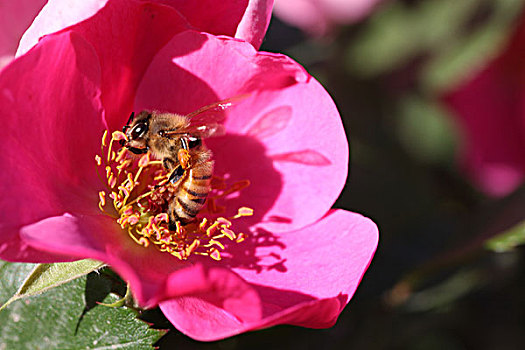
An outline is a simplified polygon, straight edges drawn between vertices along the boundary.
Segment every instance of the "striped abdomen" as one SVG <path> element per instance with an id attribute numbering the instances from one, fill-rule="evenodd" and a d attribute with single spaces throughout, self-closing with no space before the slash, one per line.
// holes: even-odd
<path id="1" fill-rule="evenodd" d="M 187 171 L 184 178 L 179 185 L 172 202 L 169 207 L 170 218 L 171 224 L 178 220 L 182 225 L 187 224 L 194 220 L 195 217 L 204 205 L 207 196 L 210 191 L 210 185 L 213 172 L 213 161 L 207 160 L 190 167 Z"/>

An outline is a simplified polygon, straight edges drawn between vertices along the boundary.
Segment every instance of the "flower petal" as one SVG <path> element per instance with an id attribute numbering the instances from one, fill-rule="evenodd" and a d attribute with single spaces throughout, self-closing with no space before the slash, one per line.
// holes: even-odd
<path id="1" fill-rule="evenodd" d="M 284 323 L 317 328 L 328 327 L 334 324 L 339 314 L 353 295 L 374 254 L 378 241 L 377 228 L 373 222 L 357 214 L 339 210 L 332 212 L 322 220 L 299 231 L 278 235 L 276 245 L 256 248 L 255 254 L 260 259 L 254 263 L 251 247 L 239 245 L 230 262 L 238 265 L 233 269 L 256 289 L 262 304 L 262 313 L 259 319 L 246 320 L 235 317 L 226 310 L 205 300 L 193 298 L 177 298 L 161 303 L 161 309 L 169 320 L 181 331 L 194 339 L 211 341 L 234 335 L 246 331 Z"/>
<path id="2" fill-rule="evenodd" d="M 268 286 L 279 289 L 301 292 L 320 299 L 335 296 L 341 293 L 352 295 L 374 254 L 378 240 L 377 226 L 370 220 L 358 214 L 342 210 L 333 210 L 325 217 L 314 224 L 297 231 L 284 233 L 278 235 L 262 230 L 247 239 L 246 244 L 233 245 L 228 249 L 232 256 L 233 269 L 242 277 L 251 283 Z M 250 256 L 243 254 L 247 249 L 251 252 Z M 315 283 L 304 283 L 307 281 L 318 281 Z M 262 240 L 268 243 L 261 244 Z"/>
<path id="3" fill-rule="evenodd" d="M 359 20 L 366 16 L 381 0 L 276 0 L 274 11 L 275 15 L 284 21 L 315 35 L 324 35 L 336 24 L 350 24 Z"/>
<path id="4" fill-rule="evenodd" d="M 96 208 L 97 199 L 90 200 L 87 194 L 99 184 L 94 165 L 94 157 L 100 146 L 100 139 L 103 128 L 102 111 L 100 100 L 100 68 L 95 54 L 91 46 L 76 34 L 66 33 L 46 38 L 25 56 L 14 61 L 0 73 L 0 115 L 3 121 L 0 136 L 6 146 L 0 153 L 0 161 L 5 171 L 1 171 L 2 192 L 0 198 L 0 256 L 5 259 L 18 259 L 22 261 L 39 261 L 42 257 L 28 254 L 24 246 L 18 247 L 18 230 L 21 226 L 33 223 L 49 216 L 60 215 L 67 211 L 89 211 L 91 207 Z"/>
<path id="5" fill-rule="evenodd" d="M 273 0 L 227 0 L 218 2 L 214 0 L 189 1 L 183 0 L 151 0 L 146 2 L 163 4 L 171 7 L 182 15 L 195 29 L 217 35 L 226 35 L 246 40 L 251 43 L 254 47 L 258 48 L 262 42 L 270 21 L 273 4 Z M 63 29 L 86 20 L 94 15 L 107 4 L 109 0 L 49 0 L 47 4 L 35 23 L 24 37 L 23 41 L 18 53 L 22 54 L 34 46 L 40 37 Z M 138 3 L 132 0 L 119 3 L 113 0 L 119 6 L 124 5 L 120 11 L 126 11 L 127 5 L 134 6 Z M 40 9 L 44 5 L 44 1 L 40 0 Z M 35 2 L 39 0 L 24 0 Z"/>
<path id="6" fill-rule="evenodd" d="M 19 56 L 25 53 L 38 43 L 39 39 L 44 36 L 58 31 L 87 19 L 94 15 L 105 5 L 108 0 L 48 0 L 46 4 L 25 33 L 20 41 L 16 55 Z"/>
<path id="7" fill-rule="evenodd" d="M 186 0 L 160 0 L 159 2 L 163 3 L 172 7 L 181 13 L 196 30 L 210 33 L 216 35 L 225 35 L 242 39 L 248 41 L 256 48 L 260 46 L 269 24 L 273 4 L 273 0 L 224 0 L 222 1 L 210 0 L 188 1 Z"/>
<path id="8" fill-rule="evenodd" d="M 247 206 L 255 208 L 255 216 L 244 221 L 253 224 L 262 222 L 266 229 L 284 231 L 296 229 L 318 220 L 334 203 L 345 183 L 348 169 L 348 144 L 337 109 L 329 96 L 319 83 L 305 72 L 301 66 L 285 56 L 255 51 L 251 45 L 240 41 L 188 31 L 175 36 L 157 55 L 148 69 L 137 92 L 135 110 L 152 109 L 186 114 L 204 105 L 246 93 L 252 94 L 230 110 L 225 124 L 227 136 L 208 140 L 208 145 L 214 152 L 216 176 L 227 176 L 230 183 L 249 179 L 251 186 L 241 192 L 239 197 L 228 199 L 227 207 L 233 211 L 225 214 L 234 215 L 238 207 Z"/>
<path id="9" fill-rule="evenodd" d="M 32 46 L 43 35 L 57 30 L 65 26 L 74 25 L 65 29 L 79 34 L 92 44 L 99 58 L 102 72 L 102 101 L 105 107 L 108 126 L 110 130 L 114 130 L 118 127 L 113 120 L 129 114 L 137 85 L 155 53 L 176 33 L 187 28 L 188 24 L 178 12 L 166 6 L 149 2 L 145 2 L 130 0 L 113 0 L 108 2 L 99 0 L 81 1 L 70 4 L 70 0 L 55 0 L 48 3 L 23 38 L 24 43 L 17 54 L 19 55 Z"/>
<path id="10" fill-rule="evenodd" d="M 257 49 L 260 47 L 270 22 L 274 0 L 250 0 L 242 19 L 238 25 L 234 38 L 239 38 L 249 42 Z"/>
<path id="11" fill-rule="evenodd" d="M 25 226 L 20 230 L 22 240 L 36 250 L 54 254 L 65 252 L 71 257 L 78 259 L 90 258 L 105 262 L 121 275 L 123 279 L 130 283 L 135 297 L 142 306 L 152 306 L 156 304 L 161 296 L 165 294 L 165 289 L 166 280 L 170 273 L 185 266 L 179 260 L 168 254 L 161 253 L 153 247 L 145 248 L 137 244 L 128 236 L 127 232 L 121 229 L 114 219 L 104 215 L 86 215 L 76 216 L 67 213 L 60 216 L 50 217 L 30 225 Z"/>
<path id="12" fill-rule="evenodd" d="M 509 44 L 502 54 L 491 62 L 483 69 L 469 80 L 445 94 L 443 99 L 455 112 L 465 137 L 465 143 L 462 150 L 461 159 L 463 166 L 468 174 L 478 186 L 489 195 L 502 196 L 511 192 L 524 182 L 525 176 L 525 119 L 523 98 L 525 91 L 523 87 L 525 75 L 525 66 L 523 62 L 523 52 L 525 48 L 525 18 L 523 18 Z"/>
<path id="13" fill-rule="evenodd" d="M 16 1 L 4 1 L 0 2 L 0 60 L 4 57 L 13 57 L 15 53 L 23 33 L 30 25 L 44 5 L 46 1 L 44 0 L 20 0 Z M 2 62 L 0 62 L 0 68 L 2 68 Z"/>
<path id="14" fill-rule="evenodd" d="M 190 305 L 194 303 L 200 304 L 204 308 L 208 307 L 214 310 L 219 309 L 226 311 L 229 315 L 229 317 L 246 322 L 254 321 L 261 317 L 261 303 L 258 295 L 254 288 L 237 275 L 226 268 L 216 267 L 205 267 L 201 264 L 196 265 L 177 271 L 171 274 L 167 282 L 163 299 L 170 297 L 182 301 L 185 305 Z M 191 327 L 192 321 L 188 320 L 187 324 Z"/>
<path id="15" fill-rule="evenodd" d="M 51 217 L 22 228 L 21 233 L 22 240 L 33 248 L 41 252 L 56 253 L 67 252 L 69 257 L 82 258 L 90 258 L 106 262 L 120 274 L 124 280 L 128 281 L 139 304 L 146 306 L 155 306 L 159 301 L 171 298 L 198 298 L 223 308 L 240 319 L 251 320 L 262 312 L 259 297 L 254 288 L 228 269 L 217 267 L 207 267 L 201 264 L 191 265 L 166 253 L 162 253 L 153 247 L 146 248 L 138 245 L 115 223 L 114 219 L 101 215 L 92 215 L 74 216 L 67 213 L 61 216 Z"/>

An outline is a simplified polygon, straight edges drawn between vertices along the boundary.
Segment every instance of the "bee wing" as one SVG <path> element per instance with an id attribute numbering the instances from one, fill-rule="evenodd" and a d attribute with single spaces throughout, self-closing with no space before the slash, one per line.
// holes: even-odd
<path id="1" fill-rule="evenodd" d="M 225 128 L 223 124 L 215 123 L 211 123 L 213 124 L 208 124 L 199 126 L 196 128 L 198 133 L 199 133 L 202 138 L 206 138 L 214 136 L 215 137 L 221 136 L 225 134 Z"/>
<path id="2" fill-rule="evenodd" d="M 223 124 L 225 117 L 223 111 L 235 105 L 250 96 L 250 94 L 243 94 L 204 106 L 195 111 L 190 113 L 185 116 L 189 121 L 189 126 L 175 130 L 164 132 L 164 136 L 171 137 L 176 137 L 177 135 L 192 134 L 198 134 L 203 138 L 207 138 L 213 136 L 221 136 L 226 132 Z"/>
<path id="3" fill-rule="evenodd" d="M 200 108 L 197 110 L 185 116 L 190 120 L 190 125 L 195 125 L 202 126 L 210 124 L 220 124 L 224 122 L 225 117 L 223 111 L 231 107 L 236 105 L 243 100 L 250 96 L 250 94 L 242 94 L 244 95 L 239 95 L 220 101 L 211 104 Z"/>
<path id="4" fill-rule="evenodd" d="M 198 125 L 191 125 L 187 127 L 172 131 L 167 131 L 162 135 L 169 137 L 174 137 L 182 135 L 193 134 L 198 134 L 202 138 L 206 138 L 214 136 L 219 136 L 224 135 L 225 129 L 223 125 L 219 123 L 210 123 L 212 124 Z"/>

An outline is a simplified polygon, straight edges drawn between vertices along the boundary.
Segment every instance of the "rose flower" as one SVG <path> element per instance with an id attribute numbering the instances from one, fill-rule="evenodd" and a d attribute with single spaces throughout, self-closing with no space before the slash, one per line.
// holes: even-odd
<path id="1" fill-rule="evenodd" d="M 525 176 L 525 113 L 522 107 L 523 103 L 522 93 L 524 84 L 525 70 L 522 54 L 525 48 L 525 16 L 521 20 L 509 41 L 498 56 L 491 60 L 475 74 L 443 95 L 443 99 L 455 115 L 464 137 L 464 143 L 460 158 L 464 170 L 476 185 L 487 194 L 493 196 L 507 195 L 523 183 Z"/>
<path id="2" fill-rule="evenodd" d="M 199 340 L 213 340 L 277 324 L 291 324 L 318 328 L 332 326 L 355 291 L 374 254 L 378 240 L 376 224 L 356 213 L 330 209 L 345 184 L 348 166 L 348 144 L 337 109 L 325 89 L 298 64 L 284 55 L 256 51 L 268 22 L 269 9 L 261 2 L 225 2 L 224 8 L 200 5 L 180 5 L 180 1 L 149 2 L 128 0 L 82 1 L 81 7 L 62 6 L 66 1 L 50 1 L 24 36 L 18 51 L 19 56 L 0 73 L 0 106 L 4 126 L 0 132 L 4 141 L 0 233 L 0 259 L 24 262 L 56 262 L 90 258 L 106 262 L 129 283 L 136 301 L 143 307 L 158 306 L 179 331 Z M 148 153 L 136 155 L 118 144 L 129 142 L 121 131 L 134 111 L 137 116 L 142 110 L 185 115 L 223 100 L 229 101 L 210 111 L 222 115 L 223 134 L 202 140 L 211 151 L 214 165 L 210 194 L 193 224 L 168 223 L 165 204 L 174 199 L 168 176 L 160 161 Z"/>

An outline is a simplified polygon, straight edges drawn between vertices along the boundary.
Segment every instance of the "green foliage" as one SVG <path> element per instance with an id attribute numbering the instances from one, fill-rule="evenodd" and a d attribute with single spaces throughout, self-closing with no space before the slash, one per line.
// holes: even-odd
<path id="1" fill-rule="evenodd" d="M 39 295 L 14 302 L 0 312 L 0 349 L 104 349 L 108 348 L 131 349 L 152 349 L 152 345 L 162 336 L 163 331 L 150 329 L 148 325 L 136 318 L 136 312 L 127 308 L 108 308 L 97 304 L 96 302 L 113 303 L 120 298 L 109 293 L 112 282 L 104 275 L 94 273 L 86 277 L 78 278 Z M 0 302 L 4 302 L 11 297 L 33 269 L 35 265 L 0 262 Z"/>
<path id="2" fill-rule="evenodd" d="M 520 0 L 499 0 L 495 1 L 485 0 L 427 0 L 411 7 L 399 1 L 394 1 L 387 5 L 384 10 L 377 14 L 364 27 L 346 53 L 346 64 L 349 71 L 362 76 L 372 76 L 389 72 L 420 58 L 425 58 L 421 68 L 420 82 L 424 91 L 441 91 L 456 84 L 479 68 L 496 53 L 511 28 L 510 24 L 520 12 L 524 2 Z M 488 13 L 487 18 L 481 18 L 485 12 Z"/>
<path id="3" fill-rule="evenodd" d="M 434 50 L 433 54 L 422 71 L 420 79 L 423 88 L 429 91 L 442 91 L 459 83 L 467 77 L 482 68 L 484 64 L 500 52 L 502 47 L 508 39 L 509 35 L 513 28 L 511 24 L 521 12 L 523 1 L 519 0 L 499 0 L 491 3 L 492 13 L 484 25 L 479 26 L 470 31 L 458 35 L 440 50 Z"/>
<path id="4" fill-rule="evenodd" d="M 513 249 L 519 245 L 525 244 L 525 220 L 523 222 L 487 241 L 485 245 L 487 249 L 497 252 L 505 252 Z"/>
<path id="5" fill-rule="evenodd" d="M 40 294 L 50 289 L 87 274 L 102 267 L 105 264 L 92 260 L 86 259 L 68 263 L 40 264 L 36 265 L 32 271 L 28 274 L 26 279 L 22 284 L 18 290 L 5 304 L 0 307 L 1 310 L 15 300 Z"/>
<path id="6" fill-rule="evenodd" d="M 423 312 L 433 310 L 437 310 L 445 308 L 477 289 L 485 283 L 483 274 L 479 271 L 471 269 L 464 269 L 459 271 L 444 281 L 436 285 L 413 294 L 405 304 L 404 309 L 411 312 Z"/>
<path id="7" fill-rule="evenodd" d="M 449 117 L 444 110 L 442 110 L 438 104 L 418 98 L 414 96 L 405 97 L 401 102 L 401 108 L 399 118 L 398 135 L 400 141 L 408 153 L 421 161 L 431 163 L 448 163 L 452 158 L 456 145 L 457 131 Z"/>
<path id="8" fill-rule="evenodd" d="M 348 63 L 350 70 L 369 75 L 377 74 L 390 70 L 407 61 L 414 56 L 439 45 L 446 40 L 450 41 L 453 34 L 458 31 L 460 27 L 478 3 L 476 0 L 433 0 L 424 2 L 413 7 L 398 1 L 391 2 L 388 7 L 376 15 L 364 29 L 362 34 L 348 51 Z"/>

